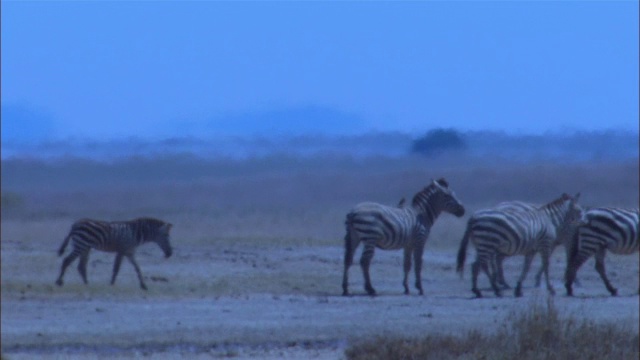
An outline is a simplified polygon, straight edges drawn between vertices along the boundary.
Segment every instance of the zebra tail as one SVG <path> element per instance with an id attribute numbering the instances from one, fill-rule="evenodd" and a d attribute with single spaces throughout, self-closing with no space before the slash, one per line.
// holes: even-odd
<path id="1" fill-rule="evenodd" d="M 72 234 L 70 233 L 64 240 L 61 246 L 58 251 L 58 256 L 62 256 L 63 255 L 67 245 L 68 245 L 70 239 Z"/>
<path id="2" fill-rule="evenodd" d="M 344 258 L 346 267 L 347 266 L 351 266 L 350 262 L 353 257 L 353 252 L 351 234 L 351 230 L 352 220 L 353 214 L 349 213 L 345 222 L 346 228 L 346 233 L 344 238 L 345 250 L 345 258 Z M 349 264 L 346 263 L 349 262 Z"/>
<path id="3" fill-rule="evenodd" d="M 345 241 L 345 265 L 349 265 L 351 264 L 347 264 L 352 257 L 351 244 L 351 238 L 349 230 L 347 229 L 344 239 Z"/>
<path id="4" fill-rule="evenodd" d="M 462 278 L 466 257 L 467 248 L 470 236 L 471 226 L 471 221 L 469 221 L 460 245 L 460 247 L 457 256 L 457 263 L 456 270 Z"/>

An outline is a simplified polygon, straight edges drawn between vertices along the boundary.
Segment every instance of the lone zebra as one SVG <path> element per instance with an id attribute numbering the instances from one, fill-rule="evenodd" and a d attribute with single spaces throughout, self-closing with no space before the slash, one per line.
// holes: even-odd
<path id="1" fill-rule="evenodd" d="M 365 282 L 365 289 L 369 295 L 375 295 L 377 291 L 372 287 L 369 272 L 369 268 L 376 247 L 386 250 L 399 249 L 404 249 L 404 273 L 403 284 L 405 294 L 409 294 L 408 279 L 408 274 L 411 269 L 413 255 L 415 263 L 415 285 L 422 296 L 423 292 L 421 277 L 422 257 L 425 244 L 431 228 L 439 214 L 444 211 L 459 217 L 464 216 L 465 210 L 444 178 L 434 181 L 413 197 L 411 206 L 392 207 L 372 202 L 367 202 L 356 205 L 346 217 L 345 254 L 344 258 L 343 289 L 343 295 L 349 295 L 348 286 L 348 271 L 353 261 L 354 253 L 361 241 L 364 245 L 360 260 Z"/>
<path id="2" fill-rule="evenodd" d="M 457 271 L 462 274 L 469 240 L 473 243 L 476 249 L 476 259 L 472 266 L 472 291 L 478 297 L 483 297 L 477 286 L 477 279 L 480 268 L 486 273 L 490 280 L 492 288 L 497 296 L 501 296 L 501 292 L 497 285 L 498 269 L 498 264 L 505 256 L 524 255 L 525 259 L 523 269 L 514 292 L 516 297 L 522 296 L 522 283 L 526 277 L 534 256 L 537 252 L 541 253 L 543 269 L 548 290 L 550 294 L 556 294 L 549 280 L 549 258 L 554 247 L 558 232 L 570 221 L 583 212 L 577 203 L 579 193 L 574 198 L 564 193 L 561 197 L 545 205 L 535 209 L 517 208 L 490 209 L 477 212 L 469 219 L 465 233 L 460 245 L 457 258 Z"/>
<path id="3" fill-rule="evenodd" d="M 67 268 L 76 258 L 80 257 L 78 270 L 85 284 L 88 283 L 86 270 L 91 248 L 102 251 L 116 253 L 111 282 L 112 286 L 118 274 L 123 256 L 127 258 L 133 265 L 138 276 L 141 288 L 147 290 L 139 267 L 135 259 L 135 251 L 137 247 L 146 242 L 155 242 L 163 251 L 167 258 L 171 256 L 172 250 L 169 240 L 169 234 L 172 224 L 151 218 L 140 218 L 129 221 L 121 221 L 109 222 L 87 219 L 83 219 L 75 222 L 59 250 L 57 255 L 62 256 L 68 243 L 72 240 L 73 248 L 71 253 L 64 258 L 59 276 L 56 282 L 58 286 L 63 286 L 63 277 Z"/>
<path id="4" fill-rule="evenodd" d="M 617 289 L 612 286 L 606 275 L 604 260 L 607 250 L 615 254 L 632 254 L 639 251 L 639 209 L 629 209 L 601 207 L 591 209 L 585 212 L 581 223 L 574 235 L 571 250 L 571 255 L 565 273 L 565 286 L 568 297 L 573 295 L 572 286 L 579 268 L 586 261 L 595 254 L 595 268 L 602 279 L 607 289 L 613 296 L 617 295 Z"/>

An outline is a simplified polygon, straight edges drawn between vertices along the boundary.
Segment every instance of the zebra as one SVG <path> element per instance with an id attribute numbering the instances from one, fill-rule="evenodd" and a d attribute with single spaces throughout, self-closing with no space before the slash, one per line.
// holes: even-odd
<path id="1" fill-rule="evenodd" d="M 572 239 L 571 254 L 565 272 L 565 286 L 568 296 L 573 296 L 572 284 L 581 265 L 595 254 L 595 268 L 602 279 L 607 289 L 613 297 L 617 295 L 617 289 L 612 286 L 606 275 L 604 260 L 607 250 L 615 254 L 631 254 L 639 251 L 639 208 L 628 209 L 609 207 L 598 207 L 586 211 L 579 226 Z"/>
<path id="2" fill-rule="evenodd" d="M 563 245 L 565 249 L 566 256 L 566 260 L 569 260 L 571 241 L 573 233 L 576 229 L 582 214 L 581 212 L 572 212 L 571 215 L 558 231 L 554 246 Z M 494 208 L 495 210 L 520 211 L 533 211 L 541 207 L 543 205 L 519 201 L 502 202 Z M 504 260 L 505 256 L 499 255 L 496 258 L 497 284 L 503 289 L 511 289 L 504 277 L 503 266 L 502 264 Z M 541 285 L 541 279 L 544 272 L 544 267 L 541 266 L 535 276 L 535 286 L 538 287 Z M 579 283 L 578 279 L 575 280 L 576 284 Z M 583 211 L 586 208 L 582 207 Z"/>
<path id="3" fill-rule="evenodd" d="M 126 257 L 134 266 L 142 289 L 147 290 L 141 271 L 135 259 L 135 251 L 137 247 L 146 242 L 155 242 L 163 251 L 166 258 L 172 256 L 172 248 L 169 241 L 169 234 L 172 224 L 152 218 L 138 218 L 133 220 L 109 222 L 89 219 L 83 219 L 76 221 L 58 251 L 58 255 L 62 256 L 70 240 L 73 244 L 73 251 L 64 258 L 59 276 L 55 283 L 62 287 L 64 274 L 67 268 L 76 258 L 80 257 L 78 269 L 84 283 L 88 285 L 86 268 L 91 248 L 102 251 L 116 253 L 111 282 L 112 286 L 120 269 L 122 258 Z"/>
<path id="4" fill-rule="evenodd" d="M 365 290 L 369 295 L 373 296 L 377 293 L 371 284 L 369 268 L 376 247 L 386 250 L 399 249 L 404 249 L 404 272 L 403 285 L 405 294 L 409 294 L 408 279 L 408 274 L 411 269 L 413 255 L 415 263 L 415 285 L 422 296 L 423 292 L 421 277 L 422 257 L 425 244 L 431 228 L 439 214 L 443 211 L 448 212 L 458 217 L 462 217 L 466 210 L 458 200 L 445 179 L 441 179 L 432 182 L 413 197 L 411 206 L 402 207 L 392 207 L 372 202 L 366 202 L 358 204 L 348 213 L 345 223 L 346 227 L 345 244 L 344 269 L 342 287 L 344 296 L 349 295 L 348 286 L 348 271 L 353 261 L 354 253 L 361 241 L 364 247 L 360 260 L 365 282 Z"/>
<path id="5" fill-rule="evenodd" d="M 477 286 L 477 279 L 480 268 L 486 273 L 490 280 L 492 288 L 496 296 L 501 296 L 501 292 L 497 285 L 498 269 L 498 264 L 505 256 L 524 255 L 525 259 L 523 269 L 514 292 L 515 297 L 522 297 L 522 284 L 528 272 L 534 256 L 537 252 L 541 252 L 543 267 L 548 291 L 552 296 L 555 292 L 549 280 L 548 271 L 549 258 L 554 247 L 557 234 L 567 222 L 583 212 L 577 202 L 579 198 L 579 193 L 572 197 L 565 193 L 559 198 L 539 208 L 528 210 L 524 207 L 499 210 L 495 209 L 484 210 L 477 212 L 469 219 L 466 230 L 460 245 L 457 258 L 457 271 L 462 275 L 466 256 L 466 249 L 470 239 L 476 248 L 476 259 L 472 266 L 472 292 L 478 297 L 483 297 Z"/>

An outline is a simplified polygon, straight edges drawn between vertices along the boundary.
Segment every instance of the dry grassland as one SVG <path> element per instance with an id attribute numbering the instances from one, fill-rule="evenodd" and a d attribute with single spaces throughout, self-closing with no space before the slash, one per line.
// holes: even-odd
<path id="1" fill-rule="evenodd" d="M 471 300 L 469 274 L 462 280 L 455 273 L 455 256 L 469 213 L 502 201 L 517 200 L 545 203 L 564 193 L 582 192 L 581 204 L 592 206 L 638 206 L 638 160 L 625 163 L 525 164 L 462 158 L 453 162 L 412 159 L 287 158 L 209 161 L 187 158 L 136 159 L 108 164 L 75 160 L 58 163 L 7 161 L 2 163 L 2 352 L 8 359 L 45 358 L 214 357 L 255 358 L 342 358 L 348 345 L 370 336 L 411 337 L 428 334 L 462 334 L 474 328 L 489 334 L 514 315 L 546 299 L 546 290 L 526 286 L 523 298 L 506 297 Z M 377 252 L 372 265 L 372 280 L 381 295 L 373 299 L 365 296 L 341 297 L 344 216 L 355 203 L 366 200 L 395 205 L 401 197 L 409 198 L 434 178 L 445 177 L 468 209 L 463 220 L 446 214 L 439 218 L 431 233 L 424 259 L 425 296 L 402 296 L 401 252 Z M 108 286 L 114 255 L 93 251 L 88 265 L 89 286 L 83 285 L 74 265 L 68 268 L 63 288 L 53 285 L 62 260 L 55 254 L 73 221 L 83 216 L 114 221 L 145 215 L 172 221 L 173 258 L 164 259 L 159 248 L 147 244 L 139 249 L 138 259 L 150 291 L 140 291 L 132 266 L 125 261 L 115 286 Z M 638 256 L 607 256 L 607 267 L 613 283 L 621 289 L 618 298 L 610 298 L 589 260 L 578 273 L 583 286 L 576 289 L 577 298 L 564 298 L 561 277 L 564 267 L 563 250 L 555 252 L 551 271 L 558 295 L 554 301 L 558 312 L 603 323 L 616 323 L 638 334 Z M 355 265 L 350 274 L 352 293 L 363 294 L 361 270 Z M 507 259 L 505 272 L 512 284 L 520 269 L 522 258 Z M 526 283 L 534 283 L 532 273 Z"/>

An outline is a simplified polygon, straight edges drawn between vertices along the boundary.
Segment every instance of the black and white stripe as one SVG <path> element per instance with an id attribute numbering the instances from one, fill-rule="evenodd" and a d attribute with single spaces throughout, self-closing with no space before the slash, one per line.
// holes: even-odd
<path id="1" fill-rule="evenodd" d="M 465 209 L 457 199 L 453 191 L 448 188 L 448 184 L 444 178 L 434 181 L 413 197 L 411 206 L 403 206 L 393 207 L 371 202 L 361 203 L 355 206 L 347 216 L 346 221 L 345 249 L 343 283 L 343 295 L 348 295 L 348 271 L 353 261 L 353 257 L 358 245 L 362 242 L 364 246 L 360 260 L 365 282 L 365 289 L 369 295 L 375 295 L 376 291 L 371 284 L 369 272 L 369 267 L 376 247 L 385 250 L 404 249 L 404 276 L 403 283 L 405 294 L 409 294 L 408 275 L 412 265 L 412 256 L 415 263 L 416 288 L 423 294 L 421 279 L 422 256 L 425 244 L 431 228 L 436 219 L 442 211 L 448 212 L 458 217 L 464 216 Z"/>
<path id="2" fill-rule="evenodd" d="M 612 286 L 606 275 L 604 260 L 607 251 L 616 254 L 631 254 L 639 252 L 639 210 L 608 207 L 591 208 L 584 213 L 581 224 L 575 233 L 571 248 L 571 255 L 565 273 L 565 287 L 569 296 L 573 296 L 572 285 L 580 266 L 592 256 L 595 255 L 595 268 L 602 279 L 607 289 L 613 296 L 617 295 L 617 289 Z"/>
<path id="3" fill-rule="evenodd" d="M 116 253 L 111 282 L 113 286 L 119 270 L 123 256 L 127 258 L 133 265 L 138 276 L 141 288 L 147 290 L 139 267 L 135 259 L 135 251 L 137 247 L 146 242 L 154 242 L 162 249 L 166 257 L 172 256 L 172 248 L 169 242 L 169 234 L 172 224 L 151 218 L 140 218 L 129 221 L 108 222 L 88 219 L 83 219 L 75 222 L 57 253 L 62 256 L 68 243 L 72 242 L 73 250 L 63 261 L 59 277 L 56 282 L 58 286 L 63 286 L 63 277 L 66 269 L 76 258 L 80 258 L 78 269 L 85 284 L 88 284 L 86 270 L 90 251 L 92 248 L 97 250 Z"/>
<path id="4" fill-rule="evenodd" d="M 566 259 L 568 262 L 569 258 L 571 245 L 571 240 L 582 215 L 580 212 L 573 212 L 569 214 L 573 217 L 566 219 L 566 220 L 557 232 L 556 240 L 553 247 L 561 245 L 565 248 Z M 494 210 L 519 211 L 534 211 L 543 205 L 519 201 L 501 202 Z M 496 267 L 497 271 L 496 278 L 497 283 L 501 288 L 506 289 L 510 288 L 504 277 L 503 264 L 505 257 L 498 254 L 496 261 L 497 261 Z M 535 276 L 535 285 L 536 287 L 540 286 L 542 276 L 544 272 L 544 266 L 541 266 Z M 577 278 L 575 283 L 578 283 Z"/>
<path id="5" fill-rule="evenodd" d="M 499 209 L 490 209 L 477 212 L 470 218 L 458 252 L 457 263 L 457 271 L 462 274 L 466 256 L 466 250 L 469 240 L 473 243 L 476 249 L 476 259 L 472 266 L 472 290 L 477 297 L 482 297 L 481 293 L 477 286 L 477 279 L 480 268 L 484 271 L 490 279 L 492 288 L 497 296 L 502 296 L 497 284 L 498 264 L 504 257 L 518 255 L 525 255 L 524 265 L 515 290 L 515 296 L 522 296 L 522 284 L 529 270 L 533 258 L 536 253 L 541 252 L 543 269 L 548 291 L 553 295 L 555 292 L 549 281 L 549 258 L 555 246 L 558 233 L 567 223 L 581 214 L 581 210 L 577 202 L 579 194 L 574 197 L 564 194 L 559 198 L 539 208 L 529 209 L 525 206 Z"/>

